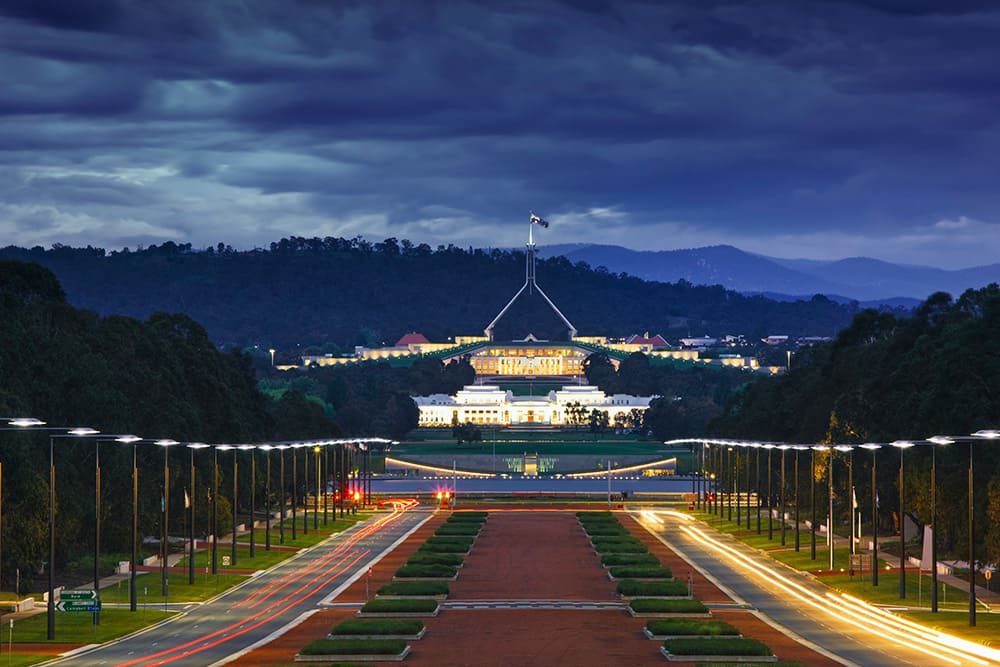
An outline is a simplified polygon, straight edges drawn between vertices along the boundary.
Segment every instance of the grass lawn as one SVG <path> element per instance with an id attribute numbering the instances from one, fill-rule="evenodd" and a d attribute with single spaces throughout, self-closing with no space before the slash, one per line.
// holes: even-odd
<path id="1" fill-rule="evenodd" d="M 188 573 L 171 571 L 168 575 L 169 602 L 192 601 L 204 601 L 241 582 L 250 577 L 243 575 L 224 574 L 221 570 L 219 575 L 206 574 L 203 566 L 200 570 L 196 569 L 194 585 L 188 585 Z M 140 605 L 145 604 L 154 605 L 163 602 L 161 578 L 159 572 L 139 575 L 137 579 L 137 600 Z M 129 581 L 125 580 L 101 590 L 102 603 L 129 603 Z"/>
<path id="2" fill-rule="evenodd" d="M 976 613 L 976 627 L 971 629 L 968 625 L 968 614 L 966 608 L 963 612 L 942 612 L 935 614 L 924 612 L 900 613 L 900 617 L 917 622 L 940 631 L 996 648 L 1000 648 L 1000 614 Z M 979 612 L 984 611 L 980 607 Z"/>
<path id="3" fill-rule="evenodd" d="M 850 577 L 846 574 L 823 578 L 822 581 L 833 588 L 856 597 L 864 599 L 875 604 L 917 606 L 929 607 L 931 594 L 931 576 L 923 575 L 919 580 L 915 572 L 908 571 L 906 579 L 907 587 L 907 599 L 899 600 L 899 577 L 898 572 L 880 573 L 879 586 L 873 588 L 869 577 Z M 939 609 L 968 610 L 968 593 L 954 587 L 945 585 L 939 582 Z"/>
<path id="4" fill-rule="evenodd" d="M 344 531 L 359 522 L 371 517 L 373 513 L 360 513 L 356 515 L 350 515 L 343 519 L 334 519 L 332 513 L 324 527 L 322 512 L 318 514 L 318 528 L 313 528 L 314 518 L 311 511 L 308 518 L 308 533 L 303 533 L 303 518 L 301 514 L 296 517 L 296 538 L 292 540 L 291 523 L 291 518 L 284 520 L 284 543 L 280 546 L 303 548 L 312 546 L 326 539 L 331 535 Z M 280 542 L 280 530 L 279 525 L 276 520 L 271 526 L 271 546 L 278 546 Z M 260 526 L 255 532 L 255 545 L 259 548 L 265 544 L 266 538 L 266 529 Z M 237 543 L 243 545 L 249 545 L 249 532 L 237 536 Z"/>
<path id="5" fill-rule="evenodd" d="M 25 667 L 38 664 L 54 658 L 52 654 L 35 654 L 15 652 L 11 654 L 7 654 L 7 659 L 3 659 L 3 663 L 9 667 Z"/>
<path id="6" fill-rule="evenodd" d="M 218 567 L 220 575 L 229 568 L 260 570 L 266 569 L 296 554 L 296 551 L 283 549 L 273 549 L 267 552 L 263 543 L 256 543 L 254 557 L 250 559 L 249 546 L 238 542 L 236 564 L 226 566 L 222 564 L 222 556 L 231 556 L 231 548 L 228 544 L 218 546 Z M 203 574 L 206 567 L 210 567 L 211 550 L 203 550 L 195 553 L 195 563 L 196 575 L 199 571 Z M 185 557 L 178 562 L 176 566 L 186 568 L 188 559 Z M 271 544 L 276 546 L 276 541 Z"/>
<path id="7" fill-rule="evenodd" d="M 172 615 L 152 606 L 148 608 L 141 604 L 136 612 L 131 612 L 127 609 L 112 609 L 106 608 L 101 612 L 100 625 L 94 627 L 91 613 L 56 613 L 56 639 L 53 643 L 85 643 L 104 642 L 130 633 L 158 622 Z M 15 642 L 32 643 L 49 643 L 47 639 L 47 615 L 42 613 L 14 622 L 13 637 Z M 3 628 L 3 639 L 8 640 L 9 628 Z"/>

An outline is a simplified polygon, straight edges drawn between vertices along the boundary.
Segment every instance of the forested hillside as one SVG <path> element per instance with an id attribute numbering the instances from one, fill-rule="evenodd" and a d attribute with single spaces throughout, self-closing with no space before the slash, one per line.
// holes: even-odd
<path id="1" fill-rule="evenodd" d="M 375 245 L 361 239 L 293 238 L 273 243 L 269 249 L 239 252 L 222 245 L 202 251 L 170 242 L 138 251 L 107 252 L 91 248 L 4 248 L 0 257 L 36 261 L 52 269 L 63 285 L 72 304 L 105 313 L 145 318 L 155 311 L 183 312 L 204 325 L 215 344 L 232 347 L 258 343 L 288 351 L 314 345 L 332 351 L 362 344 L 392 343 L 405 332 L 418 329 L 434 341 L 461 334 L 479 334 L 524 281 L 524 252 L 437 247 L 389 239 Z M 648 282 L 557 257 L 538 262 L 538 282 L 583 335 L 624 335 L 651 330 L 669 336 L 743 334 L 752 339 L 772 333 L 795 335 L 833 335 L 849 322 L 856 309 L 817 296 L 809 301 L 782 303 L 759 297 L 745 297 L 722 288 Z M 497 332 L 498 338 L 522 337 L 529 332 L 550 339 L 564 338 L 565 331 L 538 296 L 514 307 Z"/>
<path id="2" fill-rule="evenodd" d="M 966 435 L 978 430 L 1000 428 L 1000 356 L 996 349 L 1000 334 L 1000 288 L 994 283 L 983 289 L 967 291 L 956 300 L 943 293 L 934 294 L 907 319 L 872 311 L 861 312 L 834 342 L 800 351 L 793 359 L 792 371 L 784 376 L 758 379 L 737 392 L 723 416 L 710 424 L 709 433 L 719 436 L 789 442 L 882 443 L 906 439 L 922 440 L 937 435 Z M 969 445 L 959 443 L 938 448 L 939 533 L 946 552 L 963 557 L 968 531 L 964 511 L 948 506 L 949 500 L 966 497 Z M 993 562 L 1000 560 L 1000 445 L 984 439 L 974 446 L 977 538 L 981 555 Z M 904 483 L 908 509 L 921 523 L 930 520 L 930 444 L 907 450 Z M 887 515 L 897 504 L 899 449 L 879 449 L 879 486 Z M 846 454 L 834 453 L 839 488 L 835 491 L 838 507 L 846 503 Z M 859 497 L 864 498 L 867 472 L 860 474 L 854 469 Z M 871 456 L 866 452 L 855 456 L 855 466 L 870 463 Z M 817 457 L 825 470 L 826 455 Z"/>

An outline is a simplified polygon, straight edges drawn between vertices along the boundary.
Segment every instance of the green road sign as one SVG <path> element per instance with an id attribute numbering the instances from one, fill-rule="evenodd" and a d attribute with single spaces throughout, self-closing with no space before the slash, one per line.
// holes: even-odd
<path id="1" fill-rule="evenodd" d="M 97 601 L 91 600 L 62 600 L 56 604 L 56 610 L 66 612 L 97 612 L 101 610 L 101 606 Z"/>
<path id="2" fill-rule="evenodd" d="M 68 591 L 63 591 L 60 596 L 62 600 L 69 600 L 73 601 L 80 600 L 97 600 L 97 594 L 95 590 L 70 590 Z"/>

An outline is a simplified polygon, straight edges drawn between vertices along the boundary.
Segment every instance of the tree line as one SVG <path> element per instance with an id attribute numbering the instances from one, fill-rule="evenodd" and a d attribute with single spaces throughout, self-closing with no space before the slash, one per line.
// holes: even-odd
<path id="1" fill-rule="evenodd" d="M 169 242 L 135 250 L 108 251 L 98 248 L 2 248 L 0 258 L 34 261 L 50 268 L 64 285 L 71 303 L 102 313 L 147 318 L 155 311 L 184 312 L 204 326 L 215 343 L 229 348 L 263 343 L 293 357 L 306 348 L 319 352 L 351 352 L 355 345 L 391 344 L 407 331 L 420 331 L 434 341 L 458 334 L 476 334 L 484 328 L 523 282 L 525 253 L 519 250 L 459 248 L 453 245 L 432 247 L 391 238 L 375 244 L 362 239 L 291 237 L 271 244 L 269 248 L 238 252 L 223 244 L 203 249 Z M 819 295 L 808 301 L 783 302 L 680 281 L 672 284 L 651 282 L 555 257 L 537 261 L 538 281 L 582 334 L 624 335 L 653 330 L 669 337 L 732 333 L 758 338 L 777 332 L 792 335 L 832 335 L 850 321 L 858 306 L 838 304 Z M 553 340 L 565 339 L 565 328 L 536 293 L 519 301 L 498 325 L 497 339 L 523 338 L 527 333 Z"/>
<path id="2" fill-rule="evenodd" d="M 883 443 L 899 440 L 922 440 L 935 435 L 967 435 L 977 430 L 1000 428 L 1000 358 L 995 349 L 1000 336 L 1000 288 L 993 283 L 985 288 L 967 291 L 956 299 L 945 293 L 932 294 L 909 318 L 884 312 L 861 311 L 833 342 L 804 349 L 794 355 L 790 372 L 784 376 L 760 379 L 736 391 L 723 414 L 708 426 L 709 435 L 797 443 Z M 964 506 L 947 499 L 966 498 L 969 445 L 961 443 L 936 447 L 937 464 L 938 536 L 945 552 L 961 558 L 967 556 L 968 528 Z M 975 540 L 987 562 L 1000 562 L 1000 447 L 987 440 L 974 444 Z M 906 450 L 904 484 L 907 513 L 922 524 L 931 521 L 930 490 L 931 444 Z M 884 522 L 891 522 L 891 512 L 898 510 L 898 450 L 883 447 L 876 467 Z M 842 516 L 847 515 L 846 454 L 835 453 L 832 460 L 840 486 L 835 495 Z M 855 468 L 859 498 L 870 492 L 868 477 Z M 823 480 L 829 456 L 818 456 L 817 476 Z M 871 466 L 870 455 L 854 455 L 855 466 Z"/>

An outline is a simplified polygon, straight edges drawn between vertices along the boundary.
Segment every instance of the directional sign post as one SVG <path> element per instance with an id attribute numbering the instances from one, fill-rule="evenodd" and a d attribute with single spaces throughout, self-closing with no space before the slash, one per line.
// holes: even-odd
<path id="1" fill-rule="evenodd" d="M 92 613 L 101 611 L 101 604 L 97 598 L 97 593 L 93 590 L 74 590 L 70 591 L 65 591 L 60 595 L 61 599 L 56 605 L 57 610 L 67 612 L 87 612 Z"/>

